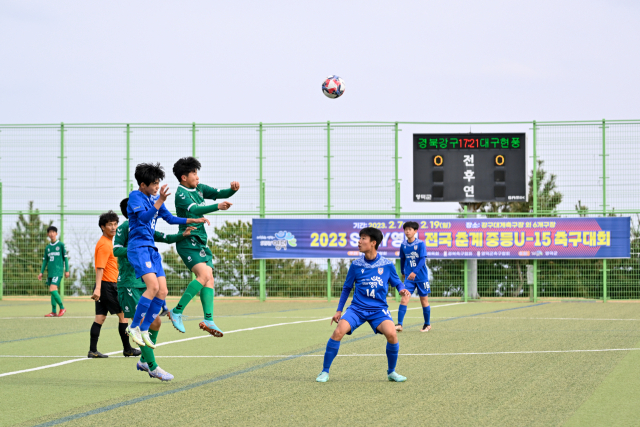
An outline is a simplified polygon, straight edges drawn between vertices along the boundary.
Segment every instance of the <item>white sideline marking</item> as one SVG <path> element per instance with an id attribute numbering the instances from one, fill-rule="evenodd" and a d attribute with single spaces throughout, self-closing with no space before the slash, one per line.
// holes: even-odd
<path id="1" fill-rule="evenodd" d="M 48 365 L 33 368 L 10 372 L 0 374 L 0 377 L 3 377 L 17 374 L 31 372 L 56 367 L 72 363 L 91 359 L 84 357 L 83 358 L 79 358 Z M 331 317 L 317 319 L 274 324 L 236 330 L 225 332 L 225 335 L 233 333 L 269 328 L 279 326 L 298 324 L 330 320 L 333 318 Z M 156 347 L 176 343 L 211 337 L 211 335 L 203 335 L 200 336 L 160 343 L 156 345 Z M 463 304 L 467 304 L 463 302 L 445 304 L 433 306 L 433 308 Z M 110 356 L 120 353 L 123 350 L 113 351 L 115 352 L 103 353 Z M 417 309 L 422 307 L 408 309 L 410 310 Z M 398 310 L 390 310 L 392 313 Z"/>
<path id="2" fill-rule="evenodd" d="M 253 315 L 252 314 L 246 315 L 226 315 L 218 317 L 220 318 L 240 318 L 263 319 L 314 319 L 319 320 L 326 319 L 315 316 L 260 316 L 261 313 Z M 49 321 L 53 318 L 47 318 L 43 316 L 33 317 L 0 317 L 0 320 L 12 320 L 35 319 L 45 320 Z M 96 316 L 62 316 L 66 319 L 94 319 Z M 457 303 L 452 303 L 435 305 L 431 305 L 432 308 L 451 305 L 464 304 L 462 301 Z M 407 311 L 420 309 L 423 307 L 417 307 L 415 308 L 408 308 Z M 390 310 L 390 312 L 396 312 L 399 310 Z"/>
<path id="3" fill-rule="evenodd" d="M 623 348 L 619 349 L 592 349 L 570 350 L 555 350 L 521 351 L 499 352 L 481 352 L 459 353 L 438 353 L 408 354 L 399 354 L 399 356 L 414 357 L 439 356 L 458 356 L 481 355 L 499 355 L 522 354 L 543 354 L 566 353 L 601 352 L 636 351 L 640 350 L 640 348 Z M 278 358 L 301 357 L 324 357 L 324 354 L 313 354 L 309 355 L 192 355 L 156 356 L 156 358 Z M 67 358 L 83 357 L 81 356 L 31 356 L 9 355 L 0 355 L 0 357 L 9 358 L 22 358 L 26 357 L 37 358 L 53 358 L 57 357 L 62 358 L 69 357 Z M 338 354 L 338 357 L 386 357 L 386 354 Z M 52 365 L 50 366 L 57 366 L 65 363 Z M 119 357 L 124 359 L 124 356 Z"/>

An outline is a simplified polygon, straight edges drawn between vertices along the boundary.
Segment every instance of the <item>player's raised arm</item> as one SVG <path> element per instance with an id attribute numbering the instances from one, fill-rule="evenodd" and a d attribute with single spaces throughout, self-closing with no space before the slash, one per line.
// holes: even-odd
<path id="1" fill-rule="evenodd" d="M 202 215 L 220 210 L 226 210 L 233 205 L 228 202 L 222 202 L 218 204 L 200 206 L 192 205 L 188 210 L 192 213 L 196 215 Z"/>
<path id="2" fill-rule="evenodd" d="M 220 190 L 201 184 L 200 185 L 203 191 L 203 198 L 215 200 L 228 198 L 232 196 L 239 190 L 240 186 L 239 182 L 235 181 L 232 181 L 229 189 Z"/>

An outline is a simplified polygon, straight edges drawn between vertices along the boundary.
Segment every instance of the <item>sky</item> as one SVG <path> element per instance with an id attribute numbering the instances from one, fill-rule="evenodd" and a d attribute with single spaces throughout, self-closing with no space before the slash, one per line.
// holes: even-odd
<path id="1" fill-rule="evenodd" d="M 359 121 L 481 121 L 639 119 L 640 31 L 640 2 L 629 0 L 563 0 L 527 2 L 501 1 L 348 1 L 335 3 L 290 1 L 171 1 L 104 2 L 3 0 L 0 15 L 0 123 L 207 123 Z M 340 75 L 346 83 L 346 94 L 337 100 L 323 97 L 320 86 L 326 75 Z"/>

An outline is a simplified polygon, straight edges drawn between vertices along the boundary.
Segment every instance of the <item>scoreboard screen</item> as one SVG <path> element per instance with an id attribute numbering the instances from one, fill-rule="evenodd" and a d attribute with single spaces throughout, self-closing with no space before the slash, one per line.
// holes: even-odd
<path id="1" fill-rule="evenodd" d="M 413 201 L 418 202 L 429 202 L 438 201 L 470 203 L 495 201 L 499 202 L 526 201 L 526 133 L 483 133 L 449 134 L 439 133 L 437 134 L 413 134 Z"/>

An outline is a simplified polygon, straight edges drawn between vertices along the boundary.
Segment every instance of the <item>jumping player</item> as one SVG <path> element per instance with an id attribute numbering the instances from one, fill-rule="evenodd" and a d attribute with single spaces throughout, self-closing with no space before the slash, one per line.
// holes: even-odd
<path id="1" fill-rule="evenodd" d="M 187 268 L 195 274 L 195 279 L 191 281 L 181 298 L 177 306 L 168 313 L 174 327 L 180 332 L 185 333 L 182 317 L 183 310 L 199 292 L 204 314 L 204 319 L 198 326 L 215 337 L 222 337 L 223 333 L 216 325 L 213 320 L 214 296 L 214 286 L 212 253 L 207 244 L 207 235 L 204 226 L 198 226 L 195 231 L 191 233 L 191 237 L 176 244 L 177 251 Z M 174 165 L 173 172 L 180 184 L 176 192 L 176 211 L 178 216 L 196 219 L 203 219 L 203 215 L 220 210 L 227 210 L 232 204 L 228 202 L 222 202 L 218 204 L 206 205 L 205 199 L 213 200 L 230 197 L 238 191 L 239 183 L 235 181 L 231 182 L 229 189 L 219 190 L 200 183 L 198 173 L 201 167 L 200 162 L 193 157 L 180 158 Z M 180 225 L 180 231 L 184 230 L 186 226 Z"/>
<path id="2" fill-rule="evenodd" d="M 164 270 L 162 266 L 162 260 L 154 243 L 153 237 L 158 216 L 170 224 L 209 223 L 205 218 L 183 218 L 175 217 L 164 207 L 164 202 L 170 194 L 166 184 L 161 187 L 159 196 L 156 196 L 160 186 L 159 182 L 164 178 L 165 174 L 160 164 L 147 164 L 143 163 L 136 166 L 135 176 L 140 188 L 130 193 L 127 209 L 129 224 L 129 237 L 127 257 L 134 269 L 137 278 L 142 278 L 146 286 L 146 290 L 140 298 L 131 324 L 127 329 L 127 333 L 140 346 L 148 346 L 153 349 L 155 345 L 149 335 L 149 328 L 160 312 L 168 292 Z"/>
<path id="3" fill-rule="evenodd" d="M 407 309 L 407 305 L 410 299 L 411 294 L 417 289 L 423 309 L 424 324 L 420 332 L 427 332 L 431 329 L 430 322 L 430 308 L 428 297 L 431 291 L 429 282 L 428 271 L 426 264 L 426 247 L 424 242 L 419 240 L 416 235 L 420 225 L 416 222 L 410 221 L 403 224 L 406 240 L 402 243 L 400 252 L 401 268 L 401 272 L 404 280 L 406 274 L 406 279 L 404 283 L 409 295 L 402 297 L 398 312 L 398 324 L 395 326 L 397 331 L 403 331 L 403 322 Z"/>
<path id="4" fill-rule="evenodd" d="M 352 263 L 348 271 L 337 310 L 331 321 L 338 324 L 327 344 L 322 371 L 315 380 L 319 382 L 326 382 L 329 378 L 329 369 L 339 350 L 341 340 L 345 334 L 351 334 L 364 323 L 368 322 L 375 334 L 383 334 L 387 340 L 386 352 L 388 360 L 388 381 L 404 382 L 407 378 L 395 372 L 399 350 L 399 344 L 393 321 L 388 309 L 387 298 L 389 282 L 398 289 L 399 293 L 404 296 L 410 296 L 398 276 L 393 262 L 378 254 L 377 249 L 383 239 L 382 232 L 376 228 L 368 227 L 361 230 L 358 246 L 359 250 L 363 255 Z M 355 288 L 352 303 L 342 317 L 342 311 L 348 297 L 355 283 Z"/>
<path id="5" fill-rule="evenodd" d="M 48 226 L 47 232 L 50 242 L 45 249 L 41 270 L 37 280 L 41 281 L 46 267 L 47 269 L 47 279 L 46 283 L 49 287 L 49 291 L 51 295 L 51 301 L 52 311 L 44 317 L 62 317 L 66 312 L 61 298 L 59 294 L 59 286 L 62 280 L 63 273 L 65 278 L 70 278 L 68 258 L 64 244 L 57 239 L 57 228 L 54 226 Z M 59 304 L 60 310 L 56 315 L 56 309 Z"/>
<path id="6" fill-rule="evenodd" d="M 113 253 L 118 259 L 118 269 L 119 273 L 117 282 L 118 294 L 118 300 L 126 318 L 132 319 L 137 305 L 146 287 L 143 281 L 136 278 L 135 272 L 127 258 L 127 246 L 129 238 L 129 223 L 127 219 L 117 229 L 114 244 Z M 150 377 L 166 381 L 174 378 L 156 364 L 153 348 L 144 346 L 140 348 L 142 355 L 137 365 L 137 369 L 148 373 Z M 184 239 L 189 236 L 194 227 L 189 227 L 182 233 L 169 235 L 156 231 L 154 233 L 154 241 L 171 244 Z M 150 326 L 149 333 L 151 340 L 156 343 L 161 324 L 161 320 L 158 316 Z M 121 200 L 120 207 L 123 217 L 128 218 L 127 208 L 128 198 Z"/>

